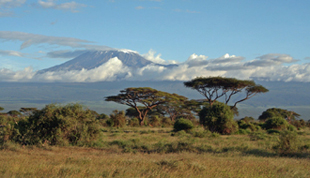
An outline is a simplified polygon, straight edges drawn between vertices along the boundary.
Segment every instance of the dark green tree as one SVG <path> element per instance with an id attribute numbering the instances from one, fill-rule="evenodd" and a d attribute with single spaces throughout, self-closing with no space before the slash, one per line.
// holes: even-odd
<path id="1" fill-rule="evenodd" d="M 289 122 L 293 121 L 300 116 L 299 114 L 293 111 L 289 111 L 284 109 L 278 108 L 270 108 L 268 109 L 261 114 L 258 119 L 262 121 L 264 121 L 270 118 L 275 117 L 281 117 L 285 119 Z"/>
<path id="2" fill-rule="evenodd" d="M 268 92 L 268 89 L 260 85 L 255 84 L 255 82 L 251 80 L 241 80 L 233 78 L 215 77 L 198 77 L 190 81 L 184 82 L 185 86 L 196 90 L 205 97 L 206 97 L 206 101 L 212 106 L 214 102 L 223 97 L 224 99 L 224 103 L 227 104 L 231 101 L 232 96 L 242 92 L 246 93 L 245 94 L 245 96 L 241 99 L 234 102 L 234 105 L 232 105 L 232 108 L 235 108 L 237 104 L 251 98 L 257 94 L 259 93 L 263 93 Z"/>
<path id="3" fill-rule="evenodd" d="M 13 117 L 21 116 L 22 115 L 19 111 L 13 110 L 10 111 L 6 113 Z"/>
<path id="4" fill-rule="evenodd" d="M 215 102 L 212 106 L 205 107 L 199 112 L 200 124 L 202 124 L 208 128 L 211 132 L 217 132 L 221 134 L 230 134 L 236 132 L 238 129 L 238 124 L 234 120 L 234 116 L 233 112 L 230 107 L 224 103 L 219 102 Z"/>
<path id="5" fill-rule="evenodd" d="M 152 88 L 146 87 L 142 87 L 138 88 L 127 88 L 123 90 L 121 90 L 119 95 L 114 96 L 110 96 L 106 97 L 105 101 L 112 101 L 129 106 L 135 109 L 138 113 L 138 118 L 141 126 L 142 126 L 148 113 L 149 112 L 154 108 L 164 103 L 173 101 L 175 99 L 180 97 L 180 96 L 176 94 L 172 94 L 161 91 L 156 90 Z M 138 107 L 142 105 L 143 106 L 144 106 L 142 110 Z"/>

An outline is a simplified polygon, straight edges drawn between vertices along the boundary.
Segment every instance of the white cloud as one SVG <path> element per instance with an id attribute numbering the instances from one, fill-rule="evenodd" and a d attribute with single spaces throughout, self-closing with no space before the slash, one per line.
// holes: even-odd
<path id="1" fill-rule="evenodd" d="M 70 10 L 72 12 L 78 12 L 77 8 L 87 7 L 87 5 L 78 3 L 74 2 L 76 1 L 69 2 L 58 4 L 54 3 L 57 1 L 55 0 L 49 0 L 45 1 L 41 0 L 38 0 L 38 5 L 43 8 L 48 8 L 62 10 Z"/>
<path id="2" fill-rule="evenodd" d="M 35 73 L 31 67 L 28 67 L 23 70 L 18 71 L 14 71 L 7 69 L 4 68 L 0 69 L 0 81 L 13 82 L 27 82 L 32 80 L 35 74 Z"/>
<path id="3" fill-rule="evenodd" d="M 152 49 L 148 51 L 148 53 L 142 55 L 145 59 L 146 57 L 146 59 L 159 64 L 175 64 L 178 62 L 171 60 L 169 60 L 167 61 L 161 58 L 161 54 L 160 53 L 156 55 L 156 51 Z"/>
<path id="4" fill-rule="evenodd" d="M 126 80 L 134 81 L 155 80 L 179 80 L 183 81 L 190 80 L 196 77 L 202 76 L 206 77 L 211 76 L 216 76 L 231 77 L 243 79 L 254 79 L 274 81 L 287 81 L 310 82 L 310 63 L 300 64 L 294 64 L 286 67 L 285 64 L 295 61 L 293 58 L 288 55 L 276 54 L 267 54 L 256 59 L 255 63 L 260 65 L 254 65 L 253 61 L 247 62 L 243 62 L 243 57 L 225 54 L 225 55 L 216 59 L 210 59 L 209 61 L 207 56 L 203 55 L 192 54 L 185 63 L 180 63 L 172 67 L 168 66 L 152 64 L 146 66 L 142 68 L 131 68 L 124 66 L 118 58 L 112 58 L 106 63 L 96 68 L 88 70 L 84 69 L 80 71 L 67 71 L 49 72 L 37 74 L 30 67 L 20 71 L 14 71 L 7 69 L 0 69 L 0 81 L 9 81 L 56 82 L 92 82 L 103 81 Z M 154 51 L 150 49 L 149 53 L 144 55 L 155 62 L 157 61 L 163 64 L 167 63 L 158 55 L 156 56 Z M 59 56 L 71 55 L 70 52 L 63 51 Z M 56 56 L 57 58 L 57 53 L 52 54 Z"/>
<path id="5" fill-rule="evenodd" d="M 184 62 L 190 66 L 188 67 L 199 66 L 206 65 L 210 62 L 207 60 L 208 56 L 203 55 L 199 55 L 199 56 L 194 53 L 195 54 L 193 54 L 187 59 L 188 60 Z"/>

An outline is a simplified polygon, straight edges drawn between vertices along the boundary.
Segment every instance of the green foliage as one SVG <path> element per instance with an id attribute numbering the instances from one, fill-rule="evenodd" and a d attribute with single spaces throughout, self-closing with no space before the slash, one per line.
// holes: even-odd
<path id="1" fill-rule="evenodd" d="M 109 116 L 103 113 L 99 115 L 95 118 L 98 120 L 105 120 L 109 118 Z"/>
<path id="2" fill-rule="evenodd" d="M 236 94 L 245 91 L 246 95 L 242 100 L 236 101 L 233 107 L 236 107 L 236 104 L 240 102 L 244 101 L 252 97 L 258 93 L 264 93 L 269 91 L 261 85 L 256 85 L 254 81 L 250 80 L 241 80 L 233 78 L 215 77 L 198 77 L 190 81 L 184 83 L 185 86 L 196 90 L 206 98 L 210 105 L 214 105 L 212 104 L 218 99 L 222 97 L 226 98 L 225 99 L 225 104 L 227 104 L 231 100 L 232 96 Z"/>
<path id="3" fill-rule="evenodd" d="M 155 115 L 156 116 L 152 115 L 154 116 L 149 117 L 148 121 L 150 121 L 148 123 L 150 126 L 155 127 L 161 126 L 161 119 L 159 117 Z"/>
<path id="4" fill-rule="evenodd" d="M 141 87 L 137 88 L 127 88 L 123 90 L 120 91 L 121 93 L 115 96 L 110 96 L 106 97 L 105 101 L 112 101 L 129 106 L 135 109 L 138 114 L 138 118 L 140 122 L 141 127 L 142 126 L 148 113 L 149 112 L 154 108 L 165 103 L 174 101 L 184 97 L 181 96 L 176 94 L 172 94 L 165 92 L 156 90 L 152 88 L 146 87 Z M 142 108 L 137 105 L 139 104 L 144 105 Z"/>
<path id="5" fill-rule="evenodd" d="M 243 134 L 253 131 L 261 130 L 261 127 L 257 124 L 259 123 L 253 122 L 255 120 L 252 118 L 246 117 L 242 119 L 237 122 L 240 130 L 239 131 L 240 134 Z"/>
<path id="6" fill-rule="evenodd" d="M 233 112 L 228 105 L 227 105 L 223 103 L 217 102 L 212 105 L 213 106 L 205 107 L 199 112 L 200 123 L 207 127 L 211 132 L 217 132 L 221 134 L 231 134 L 237 131 L 238 130 L 238 126 L 236 122 L 233 120 L 234 116 Z"/>
<path id="7" fill-rule="evenodd" d="M 6 113 L 9 114 L 9 115 L 15 117 L 23 115 L 19 112 L 20 111 L 12 110 Z"/>
<path id="8" fill-rule="evenodd" d="M 194 127 L 193 123 L 189 120 L 187 119 L 181 118 L 177 120 L 174 124 L 174 131 L 177 132 L 183 130 L 187 132 L 193 128 Z"/>
<path id="9" fill-rule="evenodd" d="M 289 124 L 288 123 L 284 118 L 280 117 L 274 117 L 267 119 L 264 125 L 264 128 L 268 130 L 269 129 L 283 130 L 288 128 Z"/>
<path id="10" fill-rule="evenodd" d="M 100 132 L 98 123 L 91 110 L 85 109 L 81 105 L 77 104 L 69 104 L 64 106 L 52 104 L 45 106 L 42 110 L 38 110 L 33 114 L 29 116 L 28 120 L 22 120 L 18 122 L 18 133 L 16 133 L 17 138 L 14 140 L 23 144 L 30 144 L 30 145 L 42 143 L 48 143 L 52 145 L 65 145 L 69 144 L 76 145 L 86 145 L 99 137 L 99 132 Z"/>
<path id="11" fill-rule="evenodd" d="M 110 125 L 108 126 L 113 127 L 124 127 L 126 124 L 126 119 L 125 112 L 123 111 L 114 110 L 112 114 L 110 114 L 110 119 L 111 121 L 108 122 L 110 122 L 112 121 L 113 122 L 113 126 L 112 123 L 110 123 Z"/>
<path id="12" fill-rule="evenodd" d="M 3 111 L 5 109 L 2 107 L 0 107 L 0 111 Z"/>
<path id="13" fill-rule="evenodd" d="M 301 116 L 299 114 L 293 111 L 289 111 L 284 109 L 278 108 L 272 108 L 268 109 L 261 114 L 258 119 L 262 121 L 264 121 L 273 117 L 281 117 L 288 120 L 289 121 L 294 121 L 297 117 Z"/>

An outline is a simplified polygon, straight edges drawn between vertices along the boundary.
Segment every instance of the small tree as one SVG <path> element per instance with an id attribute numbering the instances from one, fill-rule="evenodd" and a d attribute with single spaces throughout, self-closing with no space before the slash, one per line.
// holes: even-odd
<path id="1" fill-rule="evenodd" d="M 231 107 L 235 108 L 237 104 L 251 98 L 257 94 L 259 93 L 263 93 L 268 92 L 268 90 L 262 86 L 260 85 L 255 84 L 255 82 L 251 80 L 239 80 L 234 78 L 212 77 L 198 77 L 190 81 L 184 83 L 185 86 L 196 90 L 201 94 L 206 97 L 206 99 L 209 103 L 212 106 L 214 102 L 218 100 L 219 98 L 224 97 L 225 101 L 225 104 L 228 104 L 232 97 L 232 96 L 242 92 L 245 92 L 246 95 L 241 99 L 235 102 L 233 106 Z"/>
<path id="2" fill-rule="evenodd" d="M 148 113 L 154 108 L 164 103 L 169 102 L 179 97 L 180 96 L 176 94 L 172 94 L 160 91 L 147 87 L 142 87 L 138 88 L 127 88 L 123 90 L 120 91 L 121 93 L 115 96 L 110 96 L 106 97 L 106 101 L 112 101 L 129 106 L 135 109 L 138 113 L 138 118 L 141 126 L 142 126 Z M 139 108 L 138 104 L 143 105 L 144 105 L 143 109 Z"/>
<path id="3" fill-rule="evenodd" d="M 281 117 L 285 119 L 289 122 L 293 121 L 300 116 L 299 114 L 293 111 L 289 111 L 284 109 L 278 108 L 271 108 L 269 109 L 268 109 L 261 114 L 258 119 L 262 121 L 264 121 L 273 117 Z"/>
<path id="4" fill-rule="evenodd" d="M 229 106 L 223 103 L 217 102 L 212 105 L 213 106 L 205 107 L 200 111 L 199 116 L 200 120 L 200 124 L 202 124 L 208 128 L 211 132 L 217 132 L 221 134 L 230 134 L 236 132 L 238 129 L 238 124 L 233 120 L 234 116 L 233 112 Z"/>

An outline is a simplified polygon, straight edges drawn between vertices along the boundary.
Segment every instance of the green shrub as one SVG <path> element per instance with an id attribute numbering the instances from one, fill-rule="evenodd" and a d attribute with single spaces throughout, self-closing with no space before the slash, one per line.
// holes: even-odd
<path id="1" fill-rule="evenodd" d="M 126 124 L 126 119 L 125 112 L 123 111 L 114 110 L 112 114 L 110 114 L 110 118 L 113 122 L 113 125 L 110 125 L 110 127 L 124 127 Z"/>
<path id="2" fill-rule="evenodd" d="M 207 127 L 211 132 L 217 132 L 221 134 L 231 134 L 237 131 L 238 130 L 238 126 L 236 122 L 234 120 L 234 114 L 230 107 L 231 106 L 229 106 L 223 103 L 217 102 L 212 105 L 213 106 L 204 107 L 199 113 L 200 123 Z"/>
<path id="3" fill-rule="evenodd" d="M 267 133 L 270 134 L 280 134 L 281 132 L 281 131 L 273 129 L 271 129 L 267 130 Z"/>
<path id="4" fill-rule="evenodd" d="M 193 128 L 194 127 L 193 123 L 189 120 L 187 119 L 181 118 L 177 120 L 174 125 L 174 130 L 175 132 L 183 130 L 187 132 Z"/>
<path id="5" fill-rule="evenodd" d="M 235 133 L 237 134 L 245 135 L 251 133 L 251 130 L 249 129 L 239 129 L 238 132 Z"/>
<path id="6" fill-rule="evenodd" d="M 148 124 L 153 127 L 156 127 L 161 126 L 161 118 L 160 120 L 159 116 L 155 115 L 151 115 L 149 118 L 149 120 Z"/>
<path id="7" fill-rule="evenodd" d="M 258 125 L 259 124 L 251 121 L 240 119 L 242 120 L 240 120 L 237 122 L 239 127 L 239 129 L 241 129 L 253 131 L 261 130 L 261 127 Z"/>
<path id="8" fill-rule="evenodd" d="M 140 126 L 138 118 L 134 117 L 132 118 L 128 121 L 128 125 L 132 127 L 135 127 Z"/>
<path id="9" fill-rule="evenodd" d="M 98 138 L 100 134 L 99 124 L 95 117 L 92 113 L 91 110 L 85 109 L 81 105 L 77 104 L 69 104 L 64 106 L 52 104 L 45 106 L 42 110 L 38 110 L 29 116 L 28 120 L 21 120 L 18 124 L 18 132 L 15 136 L 15 141 L 19 142 L 23 144 L 30 144 L 30 145 L 42 143 L 47 143 L 53 145 L 65 145 L 69 144 L 76 145 L 82 145 L 87 144 Z"/>
<path id="10" fill-rule="evenodd" d="M 274 117 L 267 119 L 264 125 L 264 128 L 268 130 L 271 129 L 282 130 L 287 129 L 289 125 L 287 121 L 284 118 L 280 117 Z"/>

